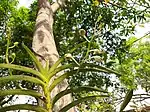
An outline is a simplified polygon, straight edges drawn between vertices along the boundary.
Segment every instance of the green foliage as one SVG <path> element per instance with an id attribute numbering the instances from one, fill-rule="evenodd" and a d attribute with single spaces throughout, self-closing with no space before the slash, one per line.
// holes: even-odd
<path id="1" fill-rule="evenodd" d="M 145 36 L 141 37 L 140 39 L 136 39 L 135 37 L 131 37 L 126 43 L 125 45 L 128 51 L 124 56 L 126 57 L 126 58 L 122 60 L 122 61 L 118 67 L 117 66 L 118 71 L 123 75 L 120 78 L 122 82 L 126 85 L 127 85 L 127 87 L 131 89 L 131 88 L 135 88 L 141 83 L 140 80 L 146 80 L 149 76 L 149 66 L 148 68 L 147 63 L 149 63 L 149 55 L 150 51 L 149 47 L 149 43 L 148 41 L 144 42 L 142 42 L 143 38 L 144 37 L 146 41 L 149 37 L 148 33 L 147 36 Z"/>
<path id="2" fill-rule="evenodd" d="M 134 0 L 130 1 L 124 0 L 116 0 L 104 1 L 102 0 L 94 5 L 94 1 L 98 0 L 70 0 L 66 5 L 67 7 L 63 8 L 56 13 L 54 17 L 54 29 L 53 29 L 56 42 L 59 53 L 62 58 L 49 70 L 48 68 L 42 68 L 34 57 L 35 64 L 39 71 L 30 69 L 33 68 L 33 64 L 29 55 L 22 47 L 22 42 L 30 48 L 32 42 L 33 32 L 37 11 L 37 0 L 32 4 L 30 8 L 23 7 L 19 8 L 17 6 L 18 0 L 1 0 L 0 4 L 0 63 L 5 63 L 7 59 L 7 64 L 3 65 L 11 69 L 7 70 L 6 68 L 0 70 L 1 81 L 4 81 L 0 85 L 1 90 L 6 89 L 15 89 L 13 88 L 19 89 L 18 84 L 29 89 L 35 89 L 39 85 L 43 86 L 45 83 L 45 78 L 42 74 L 48 73 L 49 79 L 53 77 L 57 73 L 65 69 L 70 70 L 60 79 L 69 78 L 69 83 L 71 87 L 85 86 L 90 86 L 94 87 L 103 88 L 107 91 L 109 87 L 116 89 L 114 90 L 120 92 L 120 81 L 119 84 L 116 80 L 112 82 L 112 74 L 116 74 L 113 70 L 117 67 L 118 72 L 115 79 L 119 78 L 124 85 L 129 89 L 135 89 L 139 84 L 148 91 L 149 91 L 149 53 L 149 43 L 141 43 L 137 45 L 132 46 L 136 40 L 134 37 L 128 40 L 127 36 L 134 32 L 134 29 L 137 23 L 144 23 L 145 21 L 149 21 L 149 14 L 150 10 L 149 1 L 143 0 Z M 89 107 L 83 111 L 92 111 L 92 107 L 93 107 L 93 110 L 100 109 L 99 111 L 104 111 L 105 106 L 108 107 L 112 107 L 112 103 L 107 105 L 107 102 L 101 103 L 100 106 L 96 107 L 91 106 L 94 103 L 89 101 L 82 105 L 83 109 L 88 102 Z M 69 53 L 72 55 L 72 59 L 67 60 L 63 57 L 65 53 Z M 83 39 L 79 32 L 82 28 L 86 33 Z M 74 93 L 73 92 L 74 98 L 80 98 L 83 94 Z M 61 61 L 64 64 L 60 67 L 56 68 Z M 4 97 L 0 97 L 0 102 L 3 101 Z M 15 64 L 22 65 L 20 69 Z M 96 63 L 96 66 L 90 66 L 94 63 Z M 12 70 L 12 68 L 18 68 L 18 70 Z M 13 76 L 7 76 L 10 72 Z M 80 71 L 76 72 L 77 69 L 81 69 Z M 23 81 L 18 80 L 22 77 Z M 19 71 L 25 69 L 25 72 Z M 73 76 L 72 74 L 70 71 L 73 71 Z M 17 41 L 18 45 L 15 45 Z M 106 70 L 105 67 L 109 67 Z M 108 99 L 109 102 L 112 99 Z M 84 66 L 87 67 L 85 70 Z M 30 77 L 31 80 L 27 79 Z M 53 85 L 55 86 L 58 82 Z M 7 38 L 9 35 L 9 39 Z M 32 73 L 36 72 L 36 74 Z M 84 94 L 86 96 L 88 94 Z"/>
<path id="3" fill-rule="evenodd" d="M 150 48 L 149 47 L 149 33 L 138 39 L 134 37 L 129 38 L 129 40 L 124 43 L 124 47 L 125 47 L 127 51 L 124 55 L 125 59 L 124 57 L 122 61 L 121 61 L 119 65 L 116 66 L 116 70 L 121 74 L 122 74 L 120 78 L 121 83 L 129 89 L 129 90 L 126 95 L 120 109 L 120 112 L 122 112 L 127 105 L 130 101 L 133 95 L 133 90 L 139 89 L 136 87 L 140 86 L 148 92 L 149 92 L 149 82 L 148 84 L 150 70 L 148 64 L 150 60 L 149 59 Z"/>
<path id="4" fill-rule="evenodd" d="M 1 112 L 4 112 L 12 110 L 19 110 L 17 109 L 22 110 L 30 110 L 38 112 L 47 112 L 47 110 L 46 110 L 41 107 L 29 104 L 16 104 L 18 105 L 14 105 L 1 108 L 0 109 Z"/>
<path id="5" fill-rule="evenodd" d="M 5 84 L 10 81 L 24 80 L 27 81 L 34 83 L 42 87 L 44 95 L 43 95 L 35 90 L 30 90 L 28 89 L 26 90 L 22 88 L 18 89 L 6 90 L 4 90 L 0 92 L 0 96 L 15 95 L 27 95 L 32 96 L 36 98 L 40 99 L 46 104 L 46 108 L 45 109 L 38 106 L 38 104 L 36 107 L 41 110 L 39 111 L 48 112 L 49 110 L 53 110 L 54 105 L 58 100 L 59 99 L 65 95 L 73 92 L 90 91 L 96 91 L 102 93 L 99 95 L 89 96 L 78 99 L 72 102 L 61 109 L 60 112 L 65 112 L 74 106 L 75 106 L 82 102 L 89 100 L 96 99 L 97 97 L 104 98 L 102 97 L 106 98 L 110 96 L 107 91 L 102 90 L 97 88 L 87 87 L 88 86 L 75 88 L 69 89 L 67 89 L 57 94 L 53 99 L 49 96 L 54 88 L 66 78 L 73 75 L 75 72 L 76 74 L 79 72 L 85 72 L 88 70 L 98 72 L 112 73 L 116 73 L 117 74 L 116 72 L 104 67 L 98 65 L 83 63 L 83 66 L 82 66 L 77 69 L 70 71 L 67 72 L 57 78 L 49 85 L 50 84 L 49 82 L 53 76 L 55 76 L 56 73 L 62 70 L 64 71 L 66 68 L 67 67 L 62 67 L 65 65 L 63 65 L 59 67 L 57 66 L 63 61 L 62 59 L 64 58 L 60 58 L 50 69 L 44 68 L 42 67 L 40 62 L 36 59 L 35 55 L 23 44 L 23 46 L 30 56 L 36 65 L 38 69 L 36 70 L 35 70 L 31 68 L 18 65 L 10 64 L 0 64 L 0 68 L 5 68 L 17 70 L 29 73 L 31 73 L 34 75 L 29 76 L 26 74 L 22 75 L 12 75 L 5 77 L 0 78 L 1 82 L 0 84 Z M 9 106 L 5 106 L 0 108 L 0 110 L 4 111 L 8 110 L 7 111 L 19 109 L 34 110 L 38 111 L 37 110 L 30 107 L 32 106 L 27 104 L 21 105 L 16 104 L 18 105 Z M 75 64 L 70 64 L 67 68 L 73 68 L 77 66 L 72 66 Z M 50 76 L 49 77 L 49 78 L 46 77 Z"/>

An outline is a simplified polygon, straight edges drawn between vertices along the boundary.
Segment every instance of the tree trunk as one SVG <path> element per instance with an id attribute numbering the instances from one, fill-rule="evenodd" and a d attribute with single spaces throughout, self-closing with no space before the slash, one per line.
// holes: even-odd
<path id="1" fill-rule="evenodd" d="M 49 5 L 51 4 L 47 1 L 49 0 L 38 0 L 38 8 L 39 8 L 37 17 L 36 22 L 34 34 L 33 40 L 32 47 L 34 51 L 35 52 L 43 57 L 43 58 L 37 56 L 40 61 L 44 67 L 46 65 L 46 61 L 44 60 L 48 60 L 51 66 L 58 60 L 59 56 L 58 52 L 57 51 L 54 39 L 53 32 L 53 17 L 54 11 L 55 11 L 59 8 L 59 4 Z M 62 107 L 71 102 L 71 95 L 66 95 L 57 102 L 54 109 L 54 112 L 58 112 Z M 51 97 L 53 97 L 58 93 L 63 90 L 68 86 L 66 79 L 65 81 L 58 85 L 52 92 Z M 74 112 L 74 109 L 70 109 L 70 111 L 68 112 Z M 55 76 L 57 77 L 62 74 L 60 74 L 60 73 Z"/>

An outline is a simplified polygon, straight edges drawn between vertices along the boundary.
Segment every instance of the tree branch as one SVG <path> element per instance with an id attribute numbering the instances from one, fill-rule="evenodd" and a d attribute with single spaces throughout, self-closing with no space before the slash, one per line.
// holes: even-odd
<path id="1" fill-rule="evenodd" d="M 54 14 L 60 7 L 60 5 L 56 2 L 52 4 L 51 7 L 51 8 Z"/>
<path id="2" fill-rule="evenodd" d="M 54 2 L 51 6 L 51 8 L 54 14 L 59 8 L 60 8 L 65 6 L 65 2 L 68 0 L 56 0 L 56 2 Z"/>

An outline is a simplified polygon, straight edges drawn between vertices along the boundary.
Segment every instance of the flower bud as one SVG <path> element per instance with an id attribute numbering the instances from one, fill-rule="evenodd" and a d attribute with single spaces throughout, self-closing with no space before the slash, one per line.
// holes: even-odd
<path id="1" fill-rule="evenodd" d="M 11 54 L 13 57 L 17 55 L 14 53 Z"/>
<path id="2" fill-rule="evenodd" d="M 65 54 L 65 58 L 70 59 L 72 58 L 72 55 L 70 53 L 66 53 L 68 54 Z"/>
<path id="3" fill-rule="evenodd" d="M 81 36 L 85 36 L 86 35 L 86 31 L 83 29 L 81 29 L 80 28 L 79 33 Z"/>
<path id="4" fill-rule="evenodd" d="M 97 62 L 102 62 L 103 61 L 101 57 L 99 56 L 93 56 L 94 60 Z"/>
<path id="5" fill-rule="evenodd" d="M 14 45 L 16 46 L 20 43 L 17 42 L 15 42 Z"/>

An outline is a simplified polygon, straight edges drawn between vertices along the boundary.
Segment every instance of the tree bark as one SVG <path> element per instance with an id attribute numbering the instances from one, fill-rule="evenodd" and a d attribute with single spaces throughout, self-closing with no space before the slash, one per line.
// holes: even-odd
<path id="1" fill-rule="evenodd" d="M 34 51 L 35 52 L 41 56 L 44 58 L 42 58 L 37 56 L 40 61 L 44 67 L 46 65 L 46 61 L 44 60 L 48 60 L 51 67 L 59 58 L 59 54 L 58 54 L 54 39 L 53 32 L 53 16 L 55 11 L 59 8 L 61 4 L 57 4 L 59 3 L 57 2 L 51 5 L 50 4 L 48 1 L 49 0 L 38 0 L 38 13 L 36 21 L 35 29 L 33 39 L 32 47 Z M 66 95 L 57 102 L 54 108 L 54 112 L 57 112 L 63 107 L 67 104 L 71 102 L 71 95 Z M 51 97 L 53 97 L 58 93 L 63 90 L 68 86 L 67 81 L 65 80 L 55 88 L 52 92 Z M 74 109 L 71 109 L 67 112 L 74 112 Z M 55 76 L 57 77 L 61 75 L 61 73 L 60 73 Z"/>

